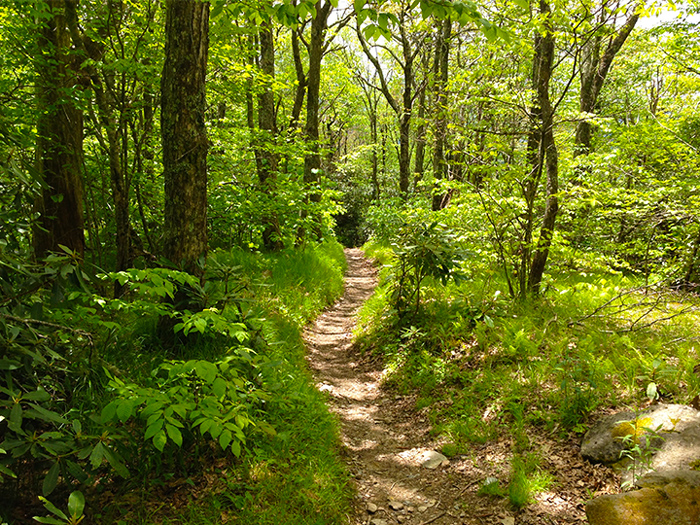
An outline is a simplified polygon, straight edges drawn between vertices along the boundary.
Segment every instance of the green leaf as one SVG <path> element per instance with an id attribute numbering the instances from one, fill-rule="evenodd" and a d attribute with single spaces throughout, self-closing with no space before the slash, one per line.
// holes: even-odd
<path id="1" fill-rule="evenodd" d="M 68 501 L 68 510 L 70 514 L 73 518 L 77 518 L 82 516 L 85 504 L 85 499 L 81 491 L 73 491 L 70 495 Z"/>
<path id="2" fill-rule="evenodd" d="M 529 10 L 530 4 L 528 0 L 513 0 L 515 4 L 525 10 Z"/>
<path id="3" fill-rule="evenodd" d="M 68 424 L 69 421 L 55 412 L 48 410 L 42 406 L 31 403 L 30 406 L 34 409 L 41 419 L 48 422 L 52 422 L 62 424 Z"/>
<path id="4" fill-rule="evenodd" d="M 22 398 L 26 400 L 35 401 L 50 401 L 51 397 L 45 390 L 41 389 L 37 389 L 36 391 L 23 394 Z"/>
<path id="5" fill-rule="evenodd" d="M 110 465 L 122 478 L 127 479 L 130 475 L 128 470 L 114 451 L 107 447 L 104 448 L 105 455 Z"/>
<path id="6" fill-rule="evenodd" d="M 148 426 L 144 435 L 144 439 L 147 440 L 151 439 L 155 434 L 163 429 L 164 421 L 163 419 L 156 419 Z"/>
<path id="7" fill-rule="evenodd" d="M 168 436 L 178 447 L 182 446 L 183 439 L 180 430 L 176 427 L 170 424 L 166 424 L 165 428 L 167 432 Z"/>
<path id="8" fill-rule="evenodd" d="M 9 428 L 15 432 L 20 432 L 23 418 L 23 411 L 21 406 L 19 403 L 15 403 L 12 408 L 10 413 L 9 424 L 8 422 Z"/>
<path id="9" fill-rule="evenodd" d="M 201 360 L 203 361 L 198 361 L 195 365 L 195 370 L 198 376 L 208 383 L 212 384 L 218 374 L 218 370 L 216 366 L 212 362 Z"/>
<path id="10" fill-rule="evenodd" d="M 65 525 L 67 522 L 68 518 L 65 519 L 67 520 L 62 521 L 58 519 L 50 517 L 42 517 L 34 516 L 33 519 L 38 522 L 41 523 L 52 525 Z"/>
<path id="11" fill-rule="evenodd" d="M 134 404 L 132 400 L 123 400 L 117 407 L 116 414 L 121 422 L 125 422 L 130 419 L 133 413 Z"/>
<path id="12" fill-rule="evenodd" d="M 225 451 L 231 442 L 233 436 L 232 435 L 231 431 L 227 429 L 224 429 L 219 437 L 219 443 L 222 449 Z"/>
<path id="13" fill-rule="evenodd" d="M 58 481 L 58 477 L 60 472 L 60 467 L 57 461 L 49 470 L 46 476 L 43 481 L 42 488 L 42 492 L 44 496 L 48 496 L 56 487 Z"/>
<path id="14" fill-rule="evenodd" d="M 153 443 L 156 448 L 157 449 L 162 452 L 167 442 L 167 437 L 165 431 L 161 430 L 155 434 L 153 438 Z"/>
<path id="15" fill-rule="evenodd" d="M 212 384 L 212 390 L 218 398 L 222 398 L 226 395 L 227 389 L 227 382 L 223 378 L 219 377 L 214 380 Z"/>
<path id="16" fill-rule="evenodd" d="M 236 440 L 232 442 L 231 447 L 232 453 L 237 457 L 239 457 L 241 453 L 241 445 L 239 441 Z"/>
<path id="17" fill-rule="evenodd" d="M 94 469 L 98 468 L 101 464 L 103 460 L 104 456 L 104 447 L 102 443 L 98 442 L 93 449 L 90 455 L 89 459 L 91 464 Z"/>
<path id="18" fill-rule="evenodd" d="M 102 409 L 101 414 L 101 422 L 104 424 L 113 421 L 116 414 L 118 404 L 120 403 L 118 399 L 111 402 Z"/>

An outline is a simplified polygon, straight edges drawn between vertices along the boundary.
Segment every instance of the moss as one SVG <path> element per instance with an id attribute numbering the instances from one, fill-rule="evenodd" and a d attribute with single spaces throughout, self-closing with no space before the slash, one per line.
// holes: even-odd
<path id="1" fill-rule="evenodd" d="M 652 418 L 648 417 L 643 418 L 636 418 L 630 421 L 623 421 L 617 424 L 612 431 L 612 436 L 621 440 L 631 439 L 634 443 L 638 443 L 640 439 L 647 431 L 652 422 Z"/>

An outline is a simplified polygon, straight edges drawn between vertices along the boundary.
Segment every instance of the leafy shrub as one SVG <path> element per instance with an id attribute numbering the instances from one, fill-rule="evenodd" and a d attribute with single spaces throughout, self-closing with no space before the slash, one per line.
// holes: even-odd
<path id="1" fill-rule="evenodd" d="M 183 447 L 183 432 L 195 439 L 197 429 L 202 437 L 208 433 L 213 440 L 217 440 L 223 450 L 230 449 L 234 455 L 239 456 L 245 443 L 245 431 L 249 426 L 256 425 L 250 412 L 269 397 L 240 371 L 256 367 L 252 352 L 238 347 L 234 353 L 217 362 L 203 360 L 171 361 L 164 363 L 153 371 L 153 386 L 141 386 L 112 377 L 109 386 L 118 397 L 103 408 L 102 423 L 126 423 L 134 417 L 145 421 L 144 440 L 151 440 L 155 448 L 162 452 L 169 441 L 178 447 Z M 257 421 L 258 425 L 272 433 L 271 428 L 263 422 Z"/>

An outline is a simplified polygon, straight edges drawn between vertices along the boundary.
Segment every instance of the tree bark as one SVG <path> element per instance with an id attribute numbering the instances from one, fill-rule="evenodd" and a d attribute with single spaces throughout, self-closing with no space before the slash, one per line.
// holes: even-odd
<path id="1" fill-rule="evenodd" d="M 451 33 L 451 20 L 447 18 L 441 22 L 438 32 L 438 37 L 436 42 L 434 68 L 433 72 L 435 85 L 435 112 L 436 116 L 435 127 L 435 139 L 433 157 L 433 166 L 434 178 L 438 181 L 445 179 L 447 175 L 447 165 L 445 153 L 445 149 L 447 134 L 447 91 L 449 56 L 449 41 Z M 449 192 L 434 191 L 432 201 L 432 209 L 436 211 L 445 208 L 449 201 Z"/>
<path id="2" fill-rule="evenodd" d="M 265 76 L 266 87 L 258 97 L 258 132 L 255 141 L 255 153 L 258 177 L 261 190 L 267 197 L 270 204 L 274 200 L 276 192 L 279 155 L 274 152 L 274 142 L 278 132 L 276 119 L 274 97 L 271 84 L 275 76 L 274 53 L 274 38 L 270 23 L 265 23 L 260 27 L 259 36 L 259 44 L 260 48 L 259 63 L 260 70 Z M 279 251 L 283 246 L 278 218 L 274 212 L 268 210 L 262 218 L 264 229 L 262 234 L 263 246 L 268 251 Z"/>
<path id="3" fill-rule="evenodd" d="M 640 15 L 634 12 L 620 29 L 615 37 L 609 40 L 608 45 L 602 55 L 600 54 L 602 42 L 602 36 L 598 35 L 594 37 L 584 47 L 581 60 L 581 83 L 579 105 L 581 113 L 591 114 L 595 112 L 598 99 L 608 73 L 614 59 L 635 27 Z M 592 123 L 585 117 L 577 123 L 575 138 L 574 156 L 585 155 L 592 151 Z"/>
<path id="4" fill-rule="evenodd" d="M 309 66 L 307 74 L 306 117 L 304 132 L 308 151 L 305 157 L 303 181 L 309 188 L 319 182 L 321 166 L 319 120 L 321 69 L 328 18 L 332 8 L 331 0 L 324 0 L 322 5 L 317 5 L 317 12 L 312 21 L 309 42 Z M 322 198 L 318 191 L 312 190 L 309 196 L 310 203 L 318 203 Z M 317 239 L 321 239 L 320 217 L 315 217 L 315 223 L 314 234 Z M 304 239 L 307 233 L 303 228 L 299 233 L 300 240 Z"/>
<path id="5" fill-rule="evenodd" d="M 537 163 L 532 170 L 543 170 L 543 163 L 546 158 L 546 173 L 547 177 L 546 190 L 547 197 L 537 246 L 533 257 L 528 280 L 528 289 L 534 295 L 539 294 L 541 282 L 543 277 L 553 236 L 558 209 L 558 153 L 553 133 L 554 113 L 550 98 L 549 86 L 552 73 L 555 47 L 555 40 L 552 28 L 550 7 L 546 0 L 539 0 L 541 14 L 545 15 L 544 34 L 540 36 L 536 45 L 536 58 L 534 62 L 537 68 L 535 89 L 540 113 L 539 133 L 540 145 L 538 149 Z"/>
<path id="6" fill-rule="evenodd" d="M 202 263 L 207 253 L 207 162 L 208 143 L 205 126 L 205 80 L 208 52 L 209 4 L 198 0 L 166 0 L 166 27 L 165 58 L 161 86 L 161 125 L 165 190 L 164 217 L 164 238 L 163 253 L 165 257 L 189 273 L 202 276 Z"/>
<path id="7" fill-rule="evenodd" d="M 40 215 L 33 232 L 33 244 L 35 256 L 41 258 L 54 251 L 60 251 L 60 246 L 65 246 L 82 259 L 85 247 L 83 203 L 83 182 L 81 174 L 83 165 L 83 113 L 73 101 L 72 92 L 79 90 L 77 57 L 72 57 L 69 52 L 70 40 L 66 19 L 67 9 L 75 9 L 76 0 L 47 0 L 48 16 L 42 20 L 38 38 L 39 55 L 36 61 L 37 75 L 37 103 L 39 116 L 37 123 L 36 167 L 44 182 L 41 195 L 35 202 L 35 209 Z"/>

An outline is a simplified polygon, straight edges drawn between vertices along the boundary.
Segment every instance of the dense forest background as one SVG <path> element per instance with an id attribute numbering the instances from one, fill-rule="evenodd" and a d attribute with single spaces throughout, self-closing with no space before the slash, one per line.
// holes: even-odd
<path id="1" fill-rule="evenodd" d="M 487 366 L 493 373 L 472 407 L 455 408 L 442 429 L 459 449 L 489 436 L 514 413 L 494 425 L 475 416 L 495 396 L 498 366 L 524 366 L 544 347 L 552 361 L 534 374 L 543 384 L 550 373 L 558 401 L 544 399 L 531 423 L 578 433 L 599 404 L 671 396 L 687 400 L 700 393 L 693 334 L 696 286 L 700 283 L 700 61 L 699 6 L 691 1 L 665 23 L 651 18 L 671 7 L 646 1 L 434 1 L 340 2 L 336 0 L 259 2 L 37 0 L 0 3 L 0 473 L 5 493 L 0 515 L 13 524 L 38 511 L 27 498 L 58 493 L 57 502 L 79 488 L 94 502 L 118 492 L 117 504 L 103 508 L 105 523 L 138 510 L 128 491 L 171 478 L 193 479 L 192 454 L 214 469 L 225 456 L 249 473 L 256 459 L 281 453 L 298 456 L 294 443 L 316 441 L 333 449 L 333 427 L 304 370 L 299 330 L 342 291 L 343 246 L 363 245 L 386 265 L 383 286 L 364 316 L 366 351 L 380 351 L 407 376 L 393 376 L 397 388 L 420 389 L 426 407 L 453 378 L 446 355 L 496 347 L 506 356 Z M 260 516 L 260 502 L 281 489 L 248 490 L 254 481 L 229 481 L 234 512 Z M 343 481 L 322 496 L 288 503 L 302 513 L 348 495 Z M 327 452 L 331 476 L 344 477 L 338 457 Z M 319 466 L 299 463 L 299 480 Z M 79 492 L 69 512 L 84 511 Z M 342 505 L 326 519 L 342 520 Z"/>

